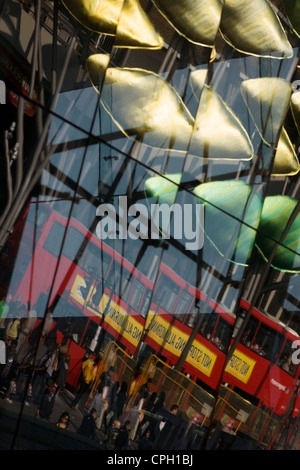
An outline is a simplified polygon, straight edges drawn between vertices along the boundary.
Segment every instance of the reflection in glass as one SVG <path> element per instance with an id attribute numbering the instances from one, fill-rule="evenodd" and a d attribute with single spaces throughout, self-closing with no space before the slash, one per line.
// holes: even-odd
<path id="1" fill-rule="evenodd" d="M 163 48 L 163 40 L 151 23 L 147 15 L 137 0 L 106 0 L 102 1 L 86 0 L 63 0 L 63 4 L 78 21 L 87 28 L 95 32 L 115 36 L 114 46 L 119 47 L 126 47 L 158 49 Z"/>
<path id="2" fill-rule="evenodd" d="M 253 0 L 249 2 L 246 0 L 226 0 L 223 7 L 220 28 L 225 40 L 237 50 L 247 54 L 269 57 L 278 58 L 292 57 L 292 48 L 283 29 L 278 17 L 274 11 L 268 0 Z"/>
<path id="3" fill-rule="evenodd" d="M 254 79 L 246 80 L 242 83 L 241 88 L 242 95 L 249 110 L 249 112 L 258 130 L 264 141 L 268 144 L 275 143 L 278 132 L 285 118 L 290 103 L 291 91 L 291 84 L 286 80 L 280 78 L 264 77 Z"/>
<path id="4" fill-rule="evenodd" d="M 265 198 L 258 230 L 259 230 L 256 243 L 264 258 L 268 259 L 272 252 L 275 243 L 279 242 L 290 217 L 297 205 L 297 200 L 288 196 L 277 195 L 275 196 L 269 196 Z M 289 272 L 299 272 L 300 268 L 299 247 L 300 235 L 299 237 L 300 223 L 300 217 L 298 213 L 281 245 L 278 245 L 272 260 L 272 266 L 277 269 Z"/>
<path id="5" fill-rule="evenodd" d="M 201 45 L 211 47 L 214 45 L 220 21 L 223 3 L 219 0 L 174 0 L 170 2 L 167 0 L 152 0 L 156 7 L 178 32 L 192 42 Z"/>
<path id="6" fill-rule="evenodd" d="M 230 260 L 239 264 L 246 265 L 252 250 L 260 217 L 262 203 L 261 198 L 256 192 L 251 193 L 251 186 L 241 181 L 217 181 L 201 184 L 194 189 L 194 192 L 197 197 L 197 202 L 205 205 L 205 216 L 204 231 L 207 237 L 219 252 Z M 216 228 L 221 225 L 223 230 L 221 231 Z"/>

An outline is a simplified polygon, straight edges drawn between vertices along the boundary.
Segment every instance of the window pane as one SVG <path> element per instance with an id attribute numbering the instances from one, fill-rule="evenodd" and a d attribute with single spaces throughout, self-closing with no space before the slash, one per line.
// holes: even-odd
<path id="1" fill-rule="evenodd" d="M 129 304 L 132 309 L 136 312 L 140 311 L 139 310 L 140 303 L 143 295 L 144 290 L 144 286 L 139 280 L 135 280 L 135 281 L 132 293 L 130 299 Z"/>
<path id="2" fill-rule="evenodd" d="M 43 246 L 43 248 L 56 257 L 58 257 L 60 253 L 61 247 L 61 245 L 63 241 L 65 231 L 65 227 L 61 224 L 57 222 L 55 222 L 51 228 L 51 229 L 47 238 Z"/>
<path id="3" fill-rule="evenodd" d="M 85 238 L 83 234 L 79 231 L 74 228 L 75 227 L 70 227 L 67 233 L 67 234 L 63 249 L 63 255 L 67 257 L 69 259 L 77 263 L 80 258 L 82 251 L 84 247 L 84 242 Z"/>

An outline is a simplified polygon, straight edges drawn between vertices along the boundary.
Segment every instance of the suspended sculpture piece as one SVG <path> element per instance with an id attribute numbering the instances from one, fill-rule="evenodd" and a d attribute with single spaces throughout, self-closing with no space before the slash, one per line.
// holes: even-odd
<path id="1" fill-rule="evenodd" d="M 214 45 L 220 22 L 222 10 L 222 0 L 217 0 L 151 0 L 161 13 L 174 28 L 179 33 L 191 42 L 204 46 L 213 47 Z"/>
<path id="2" fill-rule="evenodd" d="M 247 265 L 254 243 L 256 234 L 256 230 L 259 224 L 262 202 L 260 195 L 253 191 L 250 185 L 238 180 L 229 180 L 227 181 L 216 181 L 201 184 L 194 189 L 194 192 L 197 197 L 197 203 L 205 204 L 204 219 L 204 225 L 203 229 L 207 237 L 215 247 L 220 254 L 236 264 Z"/>
<path id="3" fill-rule="evenodd" d="M 200 101 L 195 121 L 195 127 L 190 149 L 190 153 L 214 159 L 219 158 L 238 160 L 250 160 L 253 156 L 253 149 L 251 141 L 246 131 L 241 123 L 236 116 L 217 93 L 209 86 L 205 84 L 207 70 L 196 70 L 191 73 L 190 78 L 191 85 L 196 96 L 199 96 L 199 90 L 203 89 L 200 95 Z"/>
<path id="4" fill-rule="evenodd" d="M 270 196 L 265 198 L 262 211 L 260 223 L 258 229 L 259 231 L 257 237 L 256 244 L 264 259 L 268 260 L 276 242 L 279 242 L 290 217 L 298 201 L 288 196 L 282 195 Z M 300 216 L 298 214 L 282 244 L 277 246 L 274 257 L 272 259 L 271 264 L 273 268 L 288 272 L 300 272 Z"/>
<path id="5" fill-rule="evenodd" d="M 282 175 L 288 175 L 290 176 L 295 175 L 300 171 L 299 161 L 293 146 L 287 133 L 283 127 L 280 137 L 275 155 L 273 168 L 272 170 L 272 174 L 277 176 Z"/>
<path id="6" fill-rule="evenodd" d="M 253 155 L 252 147 L 249 137 L 238 121 L 226 106 L 208 88 L 201 103 L 195 124 L 193 118 L 175 90 L 168 82 L 158 75 L 143 69 L 111 68 L 106 69 L 108 60 L 106 55 L 99 54 L 88 57 L 87 66 L 92 83 L 97 90 L 97 84 L 102 84 L 104 75 L 104 85 L 102 86 L 100 98 L 104 107 L 116 124 L 127 137 L 135 136 L 148 146 L 185 152 L 189 151 L 193 156 L 226 159 L 251 159 Z M 188 147 L 192 136 L 192 148 Z"/>
<path id="7" fill-rule="evenodd" d="M 193 130 L 193 119 L 173 87 L 158 75 L 142 69 L 116 68 L 107 68 L 107 56 L 100 54 L 88 57 L 87 66 L 91 80 L 94 86 L 100 84 L 105 76 L 100 98 L 105 109 L 110 115 L 116 124 L 127 137 L 135 136 L 149 146 L 161 148 L 173 148 L 180 151 L 186 151 Z"/>
<path id="8" fill-rule="evenodd" d="M 265 77 L 246 80 L 241 84 L 241 92 L 250 114 L 256 126 L 258 131 L 265 143 L 271 144 L 276 142 L 280 128 L 284 121 L 289 107 L 291 95 L 291 84 L 286 80 L 280 78 Z"/>
<path id="9" fill-rule="evenodd" d="M 85 27 L 95 32 L 115 36 L 114 46 L 119 47 L 159 49 L 163 47 L 163 40 L 159 33 L 154 28 L 147 15 L 140 5 L 139 0 L 62 0 L 62 2 L 69 12 Z"/>
<path id="10" fill-rule="evenodd" d="M 226 0 L 223 7 L 220 25 L 221 32 L 225 39 L 229 44 L 240 52 L 252 55 L 279 58 L 277 59 L 292 57 L 293 51 L 278 17 L 267 0 Z"/>
<path id="11" fill-rule="evenodd" d="M 291 25 L 294 32 L 299 36 L 300 36 L 300 4 L 299 0 L 282 0 L 283 5 L 286 13 L 286 15 Z"/>
<path id="12" fill-rule="evenodd" d="M 147 197 L 153 197 L 157 198 L 157 203 L 159 204 L 166 203 L 170 205 L 175 204 L 176 197 L 178 190 L 178 184 L 180 183 L 182 175 L 180 172 L 176 174 L 167 174 L 163 176 L 155 176 L 148 178 L 145 182 L 145 192 Z"/>

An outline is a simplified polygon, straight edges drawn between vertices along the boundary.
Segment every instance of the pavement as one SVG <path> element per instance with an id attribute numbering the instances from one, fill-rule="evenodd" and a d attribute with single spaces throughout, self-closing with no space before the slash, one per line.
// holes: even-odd
<path id="1" fill-rule="evenodd" d="M 13 433 L 15 429 L 8 429 L 12 428 L 13 424 L 8 424 L 10 417 L 14 418 L 15 428 L 16 430 L 19 417 L 22 416 L 22 420 L 27 422 L 36 423 L 40 431 L 43 426 L 49 430 L 53 429 L 56 433 L 57 431 L 56 423 L 63 412 L 68 411 L 70 418 L 68 429 L 68 433 L 74 433 L 74 439 L 83 439 L 76 433 L 86 413 L 83 407 L 74 410 L 71 405 L 74 395 L 67 390 L 57 394 L 55 402 L 55 407 L 50 417 L 49 421 L 44 421 L 36 417 L 37 405 L 33 403 L 26 405 L 13 400 L 12 403 L 5 398 L 0 400 L 0 415 L 2 415 L 2 431 L 5 432 L 3 428 L 3 421 L 7 420 L 8 432 Z M 104 442 L 103 444 L 104 434 L 102 431 L 97 429 L 95 441 L 92 441 L 95 446 L 99 446 L 99 449 L 104 449 Z"/>

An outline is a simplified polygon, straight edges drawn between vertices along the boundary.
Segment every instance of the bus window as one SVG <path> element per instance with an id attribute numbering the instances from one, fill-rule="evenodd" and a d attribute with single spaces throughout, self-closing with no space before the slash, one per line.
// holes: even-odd
<path id="1" fill-rule="evenodd" d="M 129 306 L 136 312 L 140 311 L 139 310 L 140 303 L 143 295 L 144 290 L 144 286 L 142 282 L 136 279 L 134 283 L 134 285 L 132 293 L 130 297 Z"/>
<path id="2" fill-rule="evenodd" d="M 118 267 L 113 265 L 107 286 L 111 290 L 113 290 L 116 295 L 125 302 L 127 302 L 132 283 L 134 279 L 133 275 L 131 275 L 129 271 L 123 268 L 119 264 L 118 266 L 121 270 L 121 272 L 115 268 Z"/>
<path id="3" fill-rule="evenodd" d="M 251 316 L 248 322 L 242 338 L 241 343 L 248 348 L 250 347 L 253 339 L 255 335 L 259 322 L 255 317 Z M 241 319 L 240 315 L 237 321 Z"/>
<path id="4" fill-rule="evenodd" d="M 82 254 L 83 249 L 85 245 L 84 244 L 85 239 L 84 235 L 73 227 L 70 227 L 67 233 L 63 248 L 62 254 L 69 259 L 77 264 Z"/>
<path id="5" fill-rule="evenodd" d="M 147 314 L 149 309 L 152 292 L 151 289 L 147 288 L 142 301 L 142 305 L 140 311 L 140 315 L 144 318 L 146 318 Z"/>
<path id="6" fill-rule="evenodd" d="M 191 303 L 193 299 L 193 296 L 187 292 L 183 290 L 182 290 L 180 294 L 174 310 L 173 314 L 179 321 L 183 322 L 185 317 L 189 312 Z"/>
<path id="7" fill-rule="evenodd" d="M 277 359 L 280 350 L 283 343 L 284 338 L 282 334 L 262 323 L 261 323 L 258 330 L 251 347 L 252 350 L 261 356 L 273 362 Z"/>
<path id="8" fill-rule="evenodd" d="M 167 276 L 163 275 L 160 278 L 157 286 L 155 290 L 153 301 L 156 304 L 167 313 L 172 313 L 173 309 L 179 293 L 180 288 L 174 282 L 170 280 Z"/>
<path id="9" fill-rule="evenodd" d="M 212 343 L 220 350 L 225 352 L 228 349 L 230 341 L 232 337 L 232 330 L 233 330 L 232 326 L 221 317 L 219 317 L 215 331 L 212 338 Z"/>
<path id="10" fill-rule="evenodd" d="M 38 228 L 42 227 L 49 216 L 49 210 L 44 207 L 40 204 L 31 204 L 29 208 L 26 218 L 26 222 L 30 222 L 33 225 Z"/>
<path id="11" fill-rule="evenodd" d="M 206 339 L 211 340 L 217 319 L 217 313 L 213 312 L 209 314 L 204 314 L 203 319 L 201 323 L 200 330 L 199 332 L 201 336 L 205 337 Z"/>
<path id="12" fill-rule="evenodd" d="M 291 340 L 287 339 L 281 354 L 279 358 L 278 365 L 280 368 L 288 373 L 293 377 L 295 377 L 297 369 L 297 365 L 292 363 L 292 355 L 295 350 L 292 347 L 293 342 Z"/>
<path id="13" fill-rule="evenodd" d="M 82 269 L 88 272 L 93 272 L 96 279 L 105 279 L 107 272 L 111 262 L 111 257 L 93 243 L 89 242 L 87 246 L 81 261 L 80 265 Z"/>
<path id="14" fill-rule="evenodd" d="M 44 243 L 43 248 L 57 258 L 59 256 L 65 232 L 65 226 L 57 222 L 54 222 L 46 239 Z"/>

